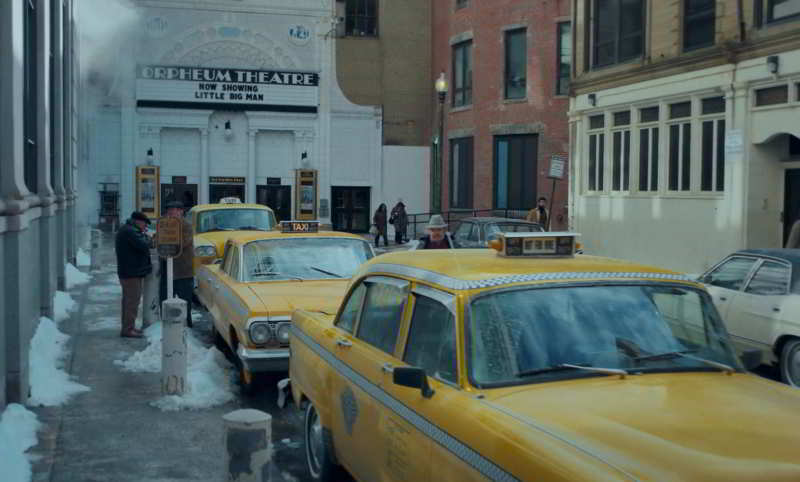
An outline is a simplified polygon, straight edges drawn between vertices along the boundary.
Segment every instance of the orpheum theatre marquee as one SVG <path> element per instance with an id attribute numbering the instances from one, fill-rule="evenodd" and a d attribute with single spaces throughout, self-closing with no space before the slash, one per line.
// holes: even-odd
<path id="1" fill-rule="evenodd" d="M 160 215 L 167 200 L 176 199 L 193 204 L 207 203 L 231 196 L 272 207 L 281 219 L 316 219 L 344 230 L 369 231 L 371 211 L 387 197 L 383 191 L 382 112 L 380 106 L 355 105 L 343 96 L 336 79 L 332 15 L 334 2 L 315 0 L 272 0 L 260 2 L 133 0 L 139 7 L 138 23 L 129 41 L 115 44 L 120 50 L 114 57 L 118 65 L 108 82 L 116 96 L 102 97 L 102 109 L 87 113 L 88 150 L 85 189 L 99 189 L 99 196 L 85 195 L 81 221 L 91 225 L 115 215 L 121 223 L 136 208 L 154 218 Z"/>
<path id="2" fill-rule="evenodd" d="M 303 72 L 184 67 L 147 65 L 138 67 L 137 84 L 137 107 L 195 108 L 261 110 L 292 112 L 316 112 L 319 99 L 319 74 L 311 72 Z"/>

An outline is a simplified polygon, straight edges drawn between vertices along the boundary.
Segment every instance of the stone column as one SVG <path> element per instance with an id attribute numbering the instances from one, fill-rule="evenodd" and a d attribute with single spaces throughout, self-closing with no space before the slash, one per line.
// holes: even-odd
<path id="1" fill-rule="evenodd" d="M 208 128 L 200 128 L 201 146 L 200 174 L 198 204 L 209 203 L 209 143 L 209 132 Z"/>
<path id="2" fill-rule="evenodd" d="M 256 203 L 256 138 L 258 131 L 257 129 L 248 129 L 248 150 L 247 173 L 245 192 L 246 203 Z"/>

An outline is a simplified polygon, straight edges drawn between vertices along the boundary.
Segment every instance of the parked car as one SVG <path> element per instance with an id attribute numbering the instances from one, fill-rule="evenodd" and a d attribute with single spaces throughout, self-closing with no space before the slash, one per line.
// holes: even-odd
<path id="1" fill-rule="evenodd" d="M 794 387 L 800 386 L 800 249 L 749 249 L 733 253 L 714 266 L 699 278 L 706 286 L 723 318 L 734 343 L 739 350 L 758 349 L 762 354 L 763 363 L 777 364 L 783 381 Z"/>
<path id="2" fill-rule="evenodd" d="M 249 392 L 254 386 L 254 375 L 264 372 L 287 371 L 289 355 L 289 330 L 292 311 L 299 308 L 318 312 L 335 313 L 350 278 L 361 264 L 375 256 L 368 241 L 357 235 L 304 228 L 312 223 L 294 222 L 281 224 L 284 230 L 240 236 L 227 240 L 224 257 L 220 263 L 201 266 L 197 274 L 197 297 L 211 314 L 216 345 L 232 354 L 239 370 L 243 389 Z M 288 225 L 299 229 L 285 229 Z"/>
<path id="3" fill-rule="evenodd" d="M 196 205 L 187 212 L 186 216 L 192 226 L 194 238 L 194 254 L 193 265 L 195 274 L 199 266 L 212 263 L 216 260 L 222 258 L 226 241 L 231 238 L 241 236 L 249 236 L 255 231 L 269 231 L 275 229 L 277 225 L 273 210 L 266 206 L 258 204 L 244 204 L 237 198 L 223 198 L 220 203 Z"/>
<path id="4" fill-rule="evenodd" d="M 459 225 L 453 233 L 453 238 L 458 248 L 479 248 L 488 246 L 488 241 L 497 237 L 500 232 L 543 232 L 544 228 L 540 224 L 523 220 L 511 218 L 493 217 L 469 217 L 461 220 Z"/>
<path id="5" fill-rule="evenodd" d="M 799 480 L 800 392 L 747 373 L 736 356 L 717 311 L 702 285 L 680 274 L 627 262 L 588 256 L 574 256 L 575 236 L 552 233 L 503 233 L 491 249 L 407 251 L 384 254 L 363 265 L 355 275 L 337 315 L 296 310 L 291 331 L 290 387 L 293 399 L 305 412 L 304 430 L 306 463 L 311 480 L 333 480 L 340 464 L 358 480 L 544 481 L 653 480 Z"/>

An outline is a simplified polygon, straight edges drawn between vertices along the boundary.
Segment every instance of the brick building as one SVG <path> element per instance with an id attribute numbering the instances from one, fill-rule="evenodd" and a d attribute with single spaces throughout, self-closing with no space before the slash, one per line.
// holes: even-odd
<path id="1" fill-rule="evenodd" d="M 733 251 L 744 248 L 781 248 L 794 221 L 800 218 L 800 26 L 800 0 L 634 0 L 587 0 L 577 3 L 574 18 L 576 44 L 570 117 L 573 135 L 571 145 L 571 214 L 574 228 L 582 233 L 587 252 L 656 264 L 678 270 L 700 272 Z"/>
<path id="2" fill-rule="evenodd" d="M 432 183 L 432 209 L 445 211 L 463 209 L 509 209 L 524 210 L 533 207 L 540 196 L 551 197 L 552 181 L 547 177 L 551 156 L 566 156 L 569 142 L 567 117 L 571 37 L 570 18 L 570 2 L 566 0 L 495 0 L 489 3 L 470 0 L 434 1 L 432 69 L 434 75 L 444 72 L 448 85 L 444 108 L 442 167 L 437 170 L 434 156 Z M 553 229 L 566 227 L 567 179 L 556 183 L 553 210 Z M 431 84 L 431 97 L 434 108 L 432 137 L 436 154 L 439 124 L 439 104 Z M 438 172 L 441 176 L 441 190 L 436 197 Z"/>

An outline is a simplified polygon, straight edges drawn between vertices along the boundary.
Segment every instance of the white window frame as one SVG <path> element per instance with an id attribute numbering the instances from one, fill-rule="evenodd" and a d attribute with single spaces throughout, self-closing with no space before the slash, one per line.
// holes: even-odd
<path id="1" fill-rule="evenodd" d="M 665 105 L 666 109 L 664 113 L 666 118 L 664 123 L 665 127 L 665 133 L 666 159 L 665 157 L 666 176 L 664 180 L 664 192 L 671 194 L 692 194 L 696 192 L 694 186 L 696 181 L 695 164 L 691 160 L 697 156 L 696 148 L 698 144 L 696 141 L 697 103 L 693 97 L 688 99 L 679 99 L 671 100 Z M 674 124 L 679 126 L 679 141 L 677 168 L 678 168 L 677 179 L 677 189 L 672 189 L 670 185 L 670 154 L 671 138 L 672 134 L 671 129 Z M 691 141 L 689 148 L 689 185 L 687 190 L 682 188 L 684 156 L 684 125 L 688 124 Z M 690 101 L 690 112 L 689 116 L 676 119 L 670 119 L 670 106 L 674 104 L 678 104 Z"/>
<path id="2" fill-rule="evenodd" d="M 603 194 L 608 192 L 607 186 L 608 186 L 609 177 L 607 172 L 608 168 L 608 146 L 606 142 L 610 117 L 609 112 L 594 112 L 586 115 L 585 122 L 587 127 L 586 134 L 586 162 L 585 166 L 586 180 L 584 184 L 584 193 L 589 194 Z M 591 136 L 601 136 L 603 140 L 602 144 L 603 148 L 602 156 L 598 155 L 600 150 L 601 143 L 598 140 L 595 145 L 595 156 L 596 161 L 595 168 L 595 175 L 596 187 L 598 186 L 601 174 L 603 182 L 599 189 L 591 189 L 589 184 L 590 174 Z M 590 124 L 590 118 L 599 115 L 604 116 L 604 123 L 602 128 L 591 129 Z"/>
<path id="3" fill-rule="evenodd" d="M 634 124 L 634 112 L 629 108 L 627 111 L 630 117 L 630 121 L 627 125 L 621 126 L 613 126 L 614 115 L 626 111 L 626 109 L 616 109 L 610 112 L 610 120 L 612 124 L 609 128 L 610 150 L 609 174 L 610 182 L 608 191 L 617 195 L 631 193 L 632 164 L 631 161 L 634 146 L 631 132 Z M 618 133 L 620 134 L 620 157 L 619 161 L 620 165 L 619 180 L 620 189 L 614 189 L 616 179 L 614 175 L 614 166 L 617 161 L 614 155 L 614 147 L 615 138 Z M 628 155 L 628 186 L 625 190 L 624 183 L 624 174 L 625 134 L 627 131 L 629 148 Z"/>
<path id="4" fill-rule="evenodd" d="M 698 118 L 698 128 L 699 134 L 698 147 L 699 152 L 697 157 L 699 166 L 697 188 L 697 192 L 707 195 L 717 194 L 722 196 L 726 191 L 725 179 L 722 180 L 723 188 L 721 191 L 716 189 L 717 183 L 717 177 L 718 149 L 719 145 L 718 138 L 718 123 L 721 121 L 725 123 L 725 128 L 723 131 L 723 137 L 729 128 L 726 116 L 728 110 L 727 99 L 723 96 L 725 103 L 725 111 L 720 113 L 706 114 L 702 115 L 702 100 L 714 97 L 721 97 L 719 96 L 704 96 L 699 99 L 700 107 L 700 114 Z M 703 126 L 705 122 L 713 121 L 712 146 L 712 163 L 711 190 L 703 190 L 702 185 L 703 150 L 704 136 Z M 724 138 L 723 141 L 723 162 L 726 174 L 729 167 L 727 161 L 724 156 Z"/>
<path id="5" fill-rule="evenodd" d="M 663 162 L 661 147 L 663 143 L 663 131 L 662 123 L 664 116 L 664 108 L 663 104 L 657 103 L 655 104 L 635 105 L 635 133 L 634 137 L 635 147 L 635 162 L 632 163 L 636 175 L 633 184 L 637 193 L 641 193 L 644 196 L 652 196 L 659 195 L 662 191 L 663 176 L 661 171 L 664 163 Z M 641 133 L 644 129 L 647 131 L 649 153 L 648 154 L 648 165 L 647 190 L 641 190 L 639 183 L 641 162 L 640 154 L 641 138 Z M 641 110 L 656 107 L 659 109 L 659 116 L 657 120 L 644 122 L 641 121 Z M 658 178 L 655 189 L 652 189 L 653 170 L 653 155 L 655 152 L 658 156 L 658 164 L 656 167 Z M 653 140 L 653 129 L 658 130 L 658 141 L 654 147 Z"/>

